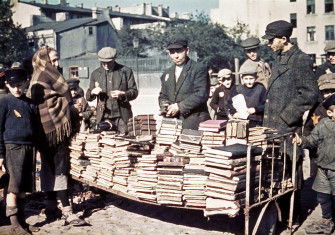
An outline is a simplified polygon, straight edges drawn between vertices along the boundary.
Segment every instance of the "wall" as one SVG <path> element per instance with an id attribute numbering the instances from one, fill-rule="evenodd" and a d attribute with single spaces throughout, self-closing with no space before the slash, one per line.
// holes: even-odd
<path id="1" fill-rule="evenodd" d="M 97 50 L 95 51 L 99 51 L 101 48 L 109 46 L 112 47 L 116 47 L 117 37 L 117 36 L 114 30 L 110 24 L 106 22 L 107 23 L 101 24 L 98 26 L 97 27 Z"/>
<path id="2" fill-rule="evenodd" d="M 58 37 L 58 45 L 59 43 L 58 50 L 61 57 L 60 59 L 76 56 L 81 55 L 86 52 L 86 39 L 87 33 L 84 27 L 80 27 L 61 33 L 59 33 L 57 37 Z"/>
<path id="3" fill-rule="evenodd" d="M 39 8 L 31 5 L 22 3 L 16 3 L 18 2 L 14 3 L 12 8 L 13 14 L 12 18 L 14 23 L 18 25 L 21 25 L 22 28 L 28 27 L 33 25 L 33 15 L 36 15 L 41 16 L 41 12 L 40 12 Z"/>

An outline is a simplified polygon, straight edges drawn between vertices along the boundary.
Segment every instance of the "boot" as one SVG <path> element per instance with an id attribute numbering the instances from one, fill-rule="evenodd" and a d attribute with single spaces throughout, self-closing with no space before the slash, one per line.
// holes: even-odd
<path id="1" fill-rule="evenodd" d="M 52 222 L 60 218 L 61 217 L 59 211 L 58 207 L 57 206 L 57 201 L 55 200 L 47 200 L 46 203 L 46 207 L 45 212 L 46 218 L 48 222 Z"/>
<path id="2" fill-rule="evenodd" d="M 62 217 L 65 221 L 64 225 L 82 226 L 87 225 L 87 222 L 83 219 L 79 218 L 76 214 L 74 214 L 71 206 L 66 206 L 62 208 L 63 217 L 62 215 Z"/>
<path id="3" fill-rule="evenodd" d="M 331 219 L 327 219 L 323 218 L 322 219 L 307 226 L 305 230 L 307 234 L 332 234 L 332 233 L 334 229 L 334 223 Z"/>
<path id="4" fill-rule="evenodd" d="M 18 211 L 18 216 L 19 222 L 24 229 L 29 231 L 32 232 L 38 232 L 40 230 L 39 228 L 34 226 L 27 223 L 26 222 L 25 217 L 26 219 L 25 212 L 25 199 L 17 199 Z"/>
<path id="5" fill-rule="evenodd" d="M 22 235 L 26 235 L 31 234 L 25 230 L 21 225 L 19 222 L 18 213 L 18 208 L 15 206 L 12 207 L 8 206 L 6 208 L 6 216 L 9 217 L 11 223 L 11 227 L 10 228 L 11 234 Z"/>

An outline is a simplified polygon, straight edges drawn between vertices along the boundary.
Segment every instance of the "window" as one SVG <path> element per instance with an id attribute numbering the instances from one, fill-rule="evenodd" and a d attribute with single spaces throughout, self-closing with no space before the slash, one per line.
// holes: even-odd
<path id="1" fill-rule="evenodd" d="M 311 27 L 307 27 L 307 41 L 315 41 L 315 26 L 309 26 Z"/>
<path id="2" fill-rule="evenodd" d="M 69 67 L 69 78 L 79 78 L 78 67 L 76 66 L 71 66 L 73 67 Z"/>
<path id="3" fill-rule="evenodd" d="M 290 0 L 290 2 L 296 2 L 296 0 Z"/>
<path id="4" fill-rule="evenodd" d="M 307 14 L 315 14 L 315 0 L 307 0 Z"/>
<path id="5" fill-rule="evenodd" d="M 335 40 L 334 33 L 334 25 L 326 25 L 325 28 L 325 40 Z"/>
<path id="6" fill-rule="evenodd" d="M 333 0 L 325 0 L 325 13 L 333 12 L 334 10 L 334 5 Z"/>
<path id="7" fill-rule="evenodd" d="M 297 26 L 297 14 L 295 13 L 291 13 L 290 16 L 290 22 L 293 26 L 295 29 Z"/>
<path id="8" fill-rule="evenodd" d="M 88 33 L 89 35 L 93 35 L 93 27 L 88 27 Z"/>

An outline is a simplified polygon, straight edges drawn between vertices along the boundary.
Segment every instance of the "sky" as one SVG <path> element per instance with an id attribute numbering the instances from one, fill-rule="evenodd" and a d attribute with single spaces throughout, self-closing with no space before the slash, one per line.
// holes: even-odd
<path id="1" fill-rule="evenodd" d="M 186 12 L 195 13 L 198 11 L 202 12 L 203 11 L 208 14 L 212 8 L 218 8 L 219 0 L 66 0 L 72 6 L 82 3 L 84 4 L 84 8 L 90 8 L 95 6 L 98 7 L 103 7 L 119 5 L 121 7 L 131 6 L 139 4 L 144 2 L 151 3 L 155 6 L 162 4 L 164 8 L 165 7 L 170 6 L 170 14 L 175 12 L 182 13 Z M 55 4 L 59 3 L 59 0 L 48 0 L 48 3 Z"/>

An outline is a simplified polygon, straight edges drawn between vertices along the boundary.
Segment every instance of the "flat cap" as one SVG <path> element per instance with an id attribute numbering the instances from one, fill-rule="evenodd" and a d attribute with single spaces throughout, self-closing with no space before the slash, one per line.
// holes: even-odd
<path id="1" fill-rule="evenodd" d="M 27 81 L 28 77 L 27 76 L 27 72 L 25 70 L 21 69 L 10 69 L 5 71 L 5 80 L 11 85 L 17 84 L 20 83 Z"/>
<path id="2" fill-rule="evenodd" d="M 335 52 L 335 41 L 328 41 L 326 44 L 326 45 L 324 49 L 325 52 L 327 53 L 331 52 Z"/>
<path id="3" fill-rule="evenodd" d="M 115 48 L 109 47 L 105 47 L 101 49 L 98 53 L 98 57 L 99 61 L 104 62 L 109 62 L 115 59 L 117 55 L 117 52 Z"/>
<path id="4" fill-rule="evenodd" d="M 280 21 L 275 21 L 267 25 L 265 33 L 265 35 L 261 38 L 270 40 L 276 37 L 284 37 L 282 36 L 290 37 L 292 34 L 293 29 L 293 25 L 292 24 L 288 22 L 283 20 L 278 20 Z"/>
<path id="5" fill-rule="evenodd" d="M 246 39 L 241 42 L 241 45 L 245 50 L 257 48 L 259 47 L 260 41 L 258 38 L 254 37 L 251 37 Z"/>
<path id="6" fill-rule="evenodd" d="M 318 81 L 319 90 L 334 89 L 335 89 L 335 73 L 327 73 L 329 74 L 324 74 L 319 77 L 317 83 Z"/>
<path id="7" fill-rule="evenodd" d="M 334 94 L 330 96 L 323 101 L 322 106 L 326 109 L 328 109 L 330 106 L 335 105 L 335 94 Z"/>
<path id="8" fill-rule="evenodd" d="M 240 67 L 239 74 L 244 75 L 252 75 L 257 74 L 257 64 L 255 63 L 245 63 Z"/>
<path id="9" fill-rule="evenodd" d="M 228 78 L 232 75 L 232 71 L 228 69 L 223 69 L 219 71 L 217 76 L 220 78 L 225 77 L 223 78 Z"/>
<path id="10" fill-rule="evenodd" d="M 168 42 L 167 47 L 168 51 L 170 49 L 179 49 L 185 47 L 189 46 L 188 45 L 188 41 L 184 38 L 180 38 L 176 37 L 177 38 L 173 38 Z"/>

